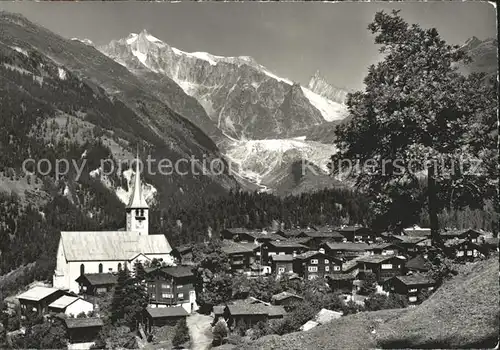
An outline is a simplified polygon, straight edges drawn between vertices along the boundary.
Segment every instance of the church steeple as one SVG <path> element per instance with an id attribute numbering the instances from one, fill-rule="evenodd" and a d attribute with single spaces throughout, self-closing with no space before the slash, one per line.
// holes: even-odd
<path id="1" fill-rule="evenodd" d="M 148 234 L 148 213 L 149 207 L 145 200 L 143 194 L 141 181 L 140 176 L 140 162 L 138 152 L 137 157 L 135 163 L 135 175 L 134 182 L 130 199 L 128 204 L 126 208 L 127 222 L 127 231 L 139 231 L 137 232 Z"/>

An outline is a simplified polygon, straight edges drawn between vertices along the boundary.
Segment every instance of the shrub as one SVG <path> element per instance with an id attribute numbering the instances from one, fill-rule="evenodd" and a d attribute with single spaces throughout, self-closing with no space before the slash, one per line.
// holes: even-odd
<path id="1" fill-rule="evenodd" d="M 174 347 L 178 347 L 183 344 L 184 344 L 190 340 L 189 331 L 189 330 L 186 323 L 186 319 L 184 318 L 177 323 L 174 336 L 172 340 L 172 344 Z"/>

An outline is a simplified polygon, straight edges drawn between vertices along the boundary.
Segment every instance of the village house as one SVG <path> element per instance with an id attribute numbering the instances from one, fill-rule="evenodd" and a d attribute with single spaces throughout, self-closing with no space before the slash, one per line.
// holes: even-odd
<path id="1" fill-rule="evenodd" d="M 178 306 L 183 307 L 189 314 L 197 309 L 195 287 L 194 289 L 195 277 L 190 266 L 174 266 L 170 267 L 157 268 L 147 272 L 146 277 L 147 292 L 149 297 L 149 307 L 169 307 Z"/>
<path id="2" fill-rule="evenodd" d="M 269 305 L 262 303 L 258 303 L 238 302 L 238 303 L 227 305 L 222 314 L 223 316 L 227 317 L 226 321 L 229 327 L 233 328 L 243 323 L 246 327 L 250 328 L 259 322 L 266 322 L 269 320 L 282 318 L 286 315 L 286 311 L 283 306 L 273 305 Z"/>
<path id="3" fill-rule="evenodd" d="M 274 233 L 260 232 L 243 232 L 245 233 L 240 233 L 236 236 L 234 237 L 233 241 L 241 243 L 252 243 L 257 244 L 269 241 L 277 241 L 286 240 L 282 236 Z"/>
<path id="4" fill-rule="evenodd" d="M 346 260 L 350 260 L 363 255 L 367 255 L 369 248 L 370 250 L 370 245 L 366 243 L 344 243 L 326 242 L 321 244 L 319 250 L 324 252 L 326 254 L 338 258 Z"/>
<path id="5" fill-rule="evenodd" d="M 302 302 L 304 298 L 295 294 L 284 291 L 284 292 L 279 293 L 272 296 L 271 300 L 272 304 L 277 305 L 281 305 L 285 307 Z"/>
<path id="6" fill-rule="evenodd" d="M 369 248 L 367 250 L 368 253 L 372 255 L 401 255 L 404 253 L 404 249 L 397 245 L 393 243 L 377 243 L 375 244 L 371 244 Z"/>
<path id="7" fill-rule="evenodd" d="M 447 241 L 444 243 L 445 247 L 445 251 L 449 256 L 453 256 L 457 261 L 469 261 L 469 262 L 473 261 L 481 255 L 481 248 L 475 243 L 470 242 L 468 239 L 453 239 Z"/>
<path id="8" fill-rule="evenodd" d="M 375 274 L 378 281 L 383 281 L 394 276 L 400 275 L 404 275 L 405 263 L 405 259 L 396 256 L 384 255 L 370 255 L 368 256 L 363 256 L 357 259 L 357 265 L 362 280 L 366 273 L 371 272 Z"/>
<path id="9" fill-rule="evenodd" d="M 415 304 L 423 301 L 418 299 L 421 292 L 428 291 L 432 291 L 435 287 L 435 281 L 421 274 L 411 274 L 413 275 L 399 276 L 395 276 L 385 281 L 383 285 L 384 290 L 389 291 L 387 292 L 403 295 L 407 297 L 410 304 Z"/>
<path id="10" fill-rule="evenodd" d="M 80 276 L 87 273 L 107 273 L 116 272 L 126 267 L 132 269 L 135 263 L 139 261 L 143 263 L 153 259 L 163 260 L 166 264 L 173 264 L 173 258 L 170 254 L 172 250 L 168 241 L 163 234 L 149 234 L 148 219 L 149 208 L 143 196 L 140 178 L 139 161 L 137 158 L 134 184 L 130 200 L 126 208 L 126 231 L 62 231 L 58 245 L 56 266 L 53 277 L 53 284 L 54 288 L 66 289 L 75 293 L 79 293 L 79 285 L 75 280 Z"/>
<path id="11" fill-rule="evenodd" d="M 222 240 L 239 241 L 241 236 L 242 237 L 246 237 L 247 233 L 256 233 L 261 231 L 243 228 L 227 228 L 220 231 L 220 237 Z"/>
<path id="12" fill-rule="evenodd" d="M 55 288 L 44 287 L 40 286 L 36 286 L 21 294 L 16 297 L 19 301 L 22 315 L 25 316 L 31 312 L 35 312 L 39 315 L 43 315 L 48 313 L 50 304 L 57 300 L 61 297 L 67 294 L 65 291 Z"/>
<path id="13" fill-rule="evenodd" d="M 425 252 L 426 248 L 430 244 L 430 240 L 426 237 L 411 236 L 393 235 L 389 235 L 387 238 L 389 241 L 399 246 L 404 249 L 404 251 L 407 255 L 414 256 L 421 253 Z"/>
<path id="14" fill-rule="evenodd" d="M 338 259 L 317 251 L 308 251 L 294 257 L 293 264 L 293 271 L 307 280 L 310 280 L 318 277 L 322 278 L 326 275 L 334 273 L 340 273 L 342 270 L 342 262 Z"/>
<path id="15" fill-rule="evenodd" d="M 176 264 L 185 265 L 192 265 L 194 264 L 193 259 L 193 245 L 185 245 L 183 246 L 179 246 L 175 248 L 172 249 L 171 255 L 172 255 L 174 259 Z"/>
<path id="16" fill-rule="evenodd" d="M 407 271 L 416 272 L 421 272 L 421 273 L 429 271 L 428 261 L 427 260 L 425 255 L 424 254 L 420 254 L 408 260 L 405 267 Z"/>
<path id="17" fill-rule="evenodd" d="M 296 238 L 303 238 L 308 240 L 303 244 L 308 246 L 311 250 L 318 250 L 321 244 L 326 241 L 331 242 L 342 242 L 346 240 L 344 236 L 337 232 L 313 231 L 309 232 L 303 232 L 296 236 Z"/>
<path id="18" fill-rule="evenodd" d="M 272 241 L 263 243 L 258 250 L 256 254 L 261 254 L 263 264 L 271 264 L 271 256 L 276 255 L 295 255 L 300 254 L 309 250 L 307 246 L 299 243 L 287 240 L 288 241 Z"/>
<path id="19" fill-rule="evenodd" d="M 65 318 L 64 321 L 67 331 L 68 337 L 70 344 L 68 348 L 78 349 L 82 349 L 89 348 L 95 341 L 98 337 L 101 330 L 104 324 L 101 318 L 95 317 L 89 318 Z"/>
<path id="20" fill-rule="evenodd" d="M 117 282 L 117 275 L 110 273 L 97 273 L 95 274 L 83 274 L 76 279 L 79 286 L 79 290 L 78 294 L 83 295 L 89 295 L 96 296 L 105 294 L 111 291 L 114 286 Z"/>
<path id="21" fill-rule="evenodd" d="M 286 254 L 284 255 L 272 255 L 271 258 L 271 271 L 278 274 L 279 275 L 284 274 L 288 274 L 293 273 L 293 255 Z"/>
<path id="22" fill-rule="evenodd" d="M 231 269 L 232 273 L 251 273 L 251 265 L 255 263 L 256 251 L 260 249 L 260 247 L 255 245 L 252 243 L 239 243 L 223 240 L 221 249 L 224 253 L 228 255 L 230 261 Z"/>
<path id="23" fill-rule="evenodd" d="M 450 230 L 442 232 L 441 235 L 445 240 L 454 239 L 464 239 L 470 242 L 474 243 L 478 243 L 479 238 L 483 234 L 479 231 L 469 228 L 470 229 L 456 230 Z"/>
<path id="24" fill-rule="evenodd" d="M 338 291 L 349 294 L 352 293 L 354 287 L 353 283 L 355 279 L 355 275 L 352 273 L 337 273 L 335 274 L 330 274 L 325 277 L 330 287 L 334 291 Z"/>
<path id="25" fill-rule="evenodd" d="M 64 295 L 50 304 L 49 303 L 48 310 L 50 312 L 59 313 L 63 313 L 69 316 L 75 317 L 83 313 L 86 315 L 94 311 L 94 305 L 91 303 L 79 297 Z"/>
<path id="26" fill-rule="evenodd" d="M 345 237 L 347 241 L 352 242 L 375 242 L 376 236 L 372 230 L 368 228 L 360 226 L 343 226 L 345 227 L 336 228 L 335 231 L 339 233 Z"/>
<path id="27" fill-rule="evenodd" d="M 187 318 L 189 314 L 183 307 L 179 306 L 171 307 L 155 308 L 148 307 L 144 310 L 143 317 L 143 322 L 145 326 L 145 330 L 150 333 L 153 327 L 161 327 L 167 325 L 171 326 L 175 326 L 179 320 Z"/>

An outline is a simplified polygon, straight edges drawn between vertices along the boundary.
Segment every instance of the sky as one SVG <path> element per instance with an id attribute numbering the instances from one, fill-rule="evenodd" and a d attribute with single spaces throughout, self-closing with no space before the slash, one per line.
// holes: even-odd
<path id="1" fill-rule="evenodd" d="M 409 22 L 419 24 L 425 28 L 435 27 L 447 42 L 460 45 L 473 36 L 483 39 L 497 36 L 495 9 L 491 4 L 483 2 L 458 2 L 453 1 L 392 3 L 370 2 L 315 3 L 311 2 L 296 3 L 222 2 L 184 2 L 174 3 L 140 2 L 13 2 L 0 1 L 0 9 L 23 14 L 29 19 L 67 38 L 88 38 L 98 45 L 125 37 L 132 32 L 139 32 L 144 29 L 174 47 L 188 52 L 203 51 L 222 56 L 251 56 L 279 76 L 307 85 L 310 78 L 317 70 L 333 85 L 349 89 L 361 89 L 369 65 L 375 63 L 379 59 L 378 49 L 367 27 L 377 11 L 384 10 L 401 9 L 400 15 Z"/>

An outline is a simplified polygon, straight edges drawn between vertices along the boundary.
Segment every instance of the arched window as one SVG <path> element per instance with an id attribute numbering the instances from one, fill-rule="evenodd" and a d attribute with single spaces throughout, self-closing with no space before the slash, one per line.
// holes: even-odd
<path id="1" fill-rule="evenodd" d="M 121 271 L 122 267 L 122 264 L 120 263 L 118 263 L 118 271 Z"/>
<path id="2" fill-rule="evenodd" d="M 85 268 L 84 264 L 81 264 L 80 267 L 80 275 L 84 275 L 85 273 Z"/>
<path id="3" fill-rule="evenodd" d="M 103 265 L 101 262 L 99 265 L 99 273 L 103 273 Z"/>

